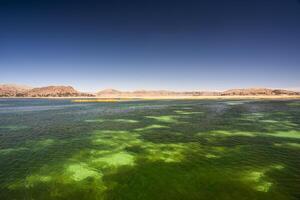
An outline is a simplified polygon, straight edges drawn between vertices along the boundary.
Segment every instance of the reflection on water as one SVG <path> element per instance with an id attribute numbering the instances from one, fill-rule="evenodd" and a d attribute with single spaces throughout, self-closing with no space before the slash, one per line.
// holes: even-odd
<path id="1" fill-rule="evenodd" d="M 131 102 L 74 104 L 67 100 L 9 99 L 1 99 L 0 116 L 0 199 L 144 199 L 256 199 L 300 200 L 300 110 L 299 101 L 245 101 L 191 100 L 139 101 Z"/>

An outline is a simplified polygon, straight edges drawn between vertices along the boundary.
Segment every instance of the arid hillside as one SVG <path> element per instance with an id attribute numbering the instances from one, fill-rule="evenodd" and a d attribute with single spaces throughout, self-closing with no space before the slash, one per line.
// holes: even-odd
<path id="1" fill-rule="evenodd" d="M 25 92 L 33 88 L 30 88 L 32 87 L 27 86 L 12 84 L 4 84 L 0 85 L 0 97 L 10 97 L 17 96 L 17 95 Z"/>
<path id="2" fill-rule="evenodd" d="M 220 94 L 223 96 L 232 96 L 237 95 L 241 96 L 258 95 L 295 95 L 300 95 L 300 92 L 289 91 L 287 90 L 276 89 L 258 88 L 250 88 L 246 89 L 232 89 L 225 91 Z"/>
<path id="3" fill-rule="evenodd" d="M 90 97 L 95 96 L 87 93 L 83 93 L 76 90 L 73 87 L 69 86 L 51 86 L 36 88 L 29 88 L 15 87 L 4 85 L 0 85 L 0 96 L 5 97 L 82 97 Z"/>
<path id="4" fill-rule="evenodd" d="M 300 95 L 300 92 L 296 92 L 292 91 L 277 89 L 276 90 L 264 88 L 250 88 L 248 89 L 231 89 L 223 92 L 207 91 L 187 91 L 179 92 L 164 90 L 151 90 L 127 91 L 121 91 L 113 89 L 108 89 L 97 92 L 96 95 L 98 97 L 105 97 L 110 98 L 117 97 L 115 98 L 122 97 L 174 97 L 179 96 L 177 97 L 190 96 L 257 96 L 261 95 L 263 96 L 286 95 Z"/>

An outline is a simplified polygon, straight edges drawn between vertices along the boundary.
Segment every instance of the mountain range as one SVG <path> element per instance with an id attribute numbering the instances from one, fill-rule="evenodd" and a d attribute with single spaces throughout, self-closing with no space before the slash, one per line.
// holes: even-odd
<path id="1" fill-rule="evenodd" d="M 2 84 L 0 87 L 0 97 L 88 97 L 111 98 L 132 98 L 155 97 L 184 97 L 211 96 L 278 96 L 282 95 L 287 96 L 293 96 L 300 95 L 300 92 L 279 89 L 257 88 L 236 89 L 232 89 L 221 92 L 207 91 L 186 91 L 180 92 L 165 90 L 148 90 L 126 91 L 121 91 L 113 89 L 106 89 L 93 94 L 89 93 L 80 92 L 76 90 L 71 86 L 51 86 L 41 87 L 35 88 L 27 86 L 12 84 Z"/>

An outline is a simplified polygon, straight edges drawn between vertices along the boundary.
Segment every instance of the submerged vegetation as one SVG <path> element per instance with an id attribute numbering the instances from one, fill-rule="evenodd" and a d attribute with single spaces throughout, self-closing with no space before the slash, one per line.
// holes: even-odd
<path id="1" fill-rule="evenodd" d="M 106 199 L 213 199 L 224 200 L 231 199 L 250 200 L 254 199 L 295 200 L 300 199 L 300 108 L 297 101 L 254 101 L 184 100 L 146 101 L 106 103 L 74 104 L 67 100 L 1 100 L 4 105 L 0 107 L 0 199 Z M 51 109 L 51 106 L 58 107 L 61 109 Z M 40 109 L 34 109 L 37 105 Z"/>

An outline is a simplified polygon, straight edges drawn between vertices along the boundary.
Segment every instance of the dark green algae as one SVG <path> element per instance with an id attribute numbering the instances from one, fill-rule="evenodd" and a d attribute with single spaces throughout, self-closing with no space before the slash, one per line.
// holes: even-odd
<path id="1" fill-rule="evenodd" d="M 255 101 L 185 100 L 145 101 L 114 103 L 101 103 L 75 104 L 67 100 L 1 99 L 0 113 L 0 199 L 106 199 L 216 199 L 220 200 L 233 199 L 256 199 L 295 200 L 300 199 L 300 113 L 299 101 L 285 101 L 281 100 Z"/>

